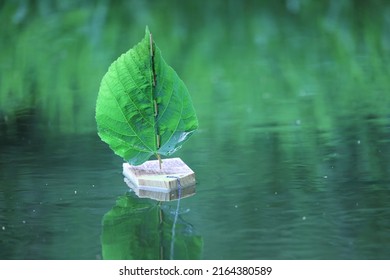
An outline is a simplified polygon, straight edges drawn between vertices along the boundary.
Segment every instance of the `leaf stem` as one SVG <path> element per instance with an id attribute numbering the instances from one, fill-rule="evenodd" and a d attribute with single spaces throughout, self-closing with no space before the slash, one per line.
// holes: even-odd
<path id="1" fill-rule="evenodd" d="M 157 125 L 158 111 L 157 97 L 155 91 L 156 86 L 157 82 L 156 79 L 155 62 L 152 33 L 150 33 L 150 38 L 149 36 L 150 42 L 150 51 L 152 71 L 153 78 L 152 76 L 153 101 L 154 112 L 155 122 L 156 144 L 157 151 L 160 147 L 160 139 L 159 130 Z M 161 171 L 162 166 L 162 163 L 160 155 L 157 152 L 157 157 L 159 161 L 159 166 Z"/>
<path id="2" fill-rule="evenodd" d="M 160 154 L 158 154 L 156 155 L 159 162 L 159 167 L 161 171 L 162 168 L 162 162 L 163 164 Z"/>
<path id="3" fill-rule="evenodd" d="M 153 81 L 153 87 L 157 86 L 156 85 L 156 75 L 155 70 L 154 53 L 153 42 L 152 33 L 150 33 L 150 52 L 152 64 L 152 70 L 153 78 L 152 83 Z"/>

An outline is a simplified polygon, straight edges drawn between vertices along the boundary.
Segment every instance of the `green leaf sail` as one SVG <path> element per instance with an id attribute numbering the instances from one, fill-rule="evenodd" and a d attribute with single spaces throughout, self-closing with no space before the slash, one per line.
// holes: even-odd
<path id="1" fill-rule="evenodd" d="M 100 138 L 109 145 L 112 150 L 131 164 L 138 165 L 149 159 L 151 155 L 169 155 L 175 152 L 189 137 L 198 128 L 198 121 L 188 90 L 176 73 L 163 59 L 160 51 L 152 40 L 149 31 L 146 27 L 146 33 L 144 39 L 134 47 L 122 55 L 109 67 L 108 71 L 102 79 L 96 105 L 96 121 Z"/>

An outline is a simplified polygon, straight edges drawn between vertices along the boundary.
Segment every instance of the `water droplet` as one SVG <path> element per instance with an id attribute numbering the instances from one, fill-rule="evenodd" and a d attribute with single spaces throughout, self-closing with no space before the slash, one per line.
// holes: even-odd
<path id="1" fill-rule="evenodd" d="M 273 193 L 276 195 L 279 193 L 277 192 Z"/>
<path id="2" fill-rule="evenodd" d="M 34 209 L 31 211 L 35 213 L 37 211 Z"/>
<path id="3" fill-rule="evenodd" d="M 2 226 L 2 230 L 5 230 L 5 226 Z"/>
<path id="4" fill-rule="evenodd" d="M 359 140 L 357 140 L 357 144 L 360 144 L 362 142 Z"/>
<path id="5" fill-rule="evenodd" d="M 306 220 L 306 216 L 304 216 L 303 215 L 302 220 Z"/>
<path id="6" fill-rule="evenodd" d="M 233 206 L 236 208 L 238 208 L 238 205 Z"/>
<path id="7" fill-rule="evenodd" d="M 75 189 L 74 194 L 77 194 L 77 191 Z"/>
<path id="8" fill-rule="evenodd" d="M 301 125 L 301 120 L 297 119 L 299 120 L 296 120 L 295 124 L 296 122 L 296 125 Z"/>
<path id="9" fill-rule="evenodd" d="M 92 185 L 92 187 L 95 187 L 95 185 Z"/>
<path id="10" fill-rule="evenodd" d="M 21 222 L 24 224 L 27 222 L 24 220 Z"/>
<path id="11" fill-rule="evenodd" d="M 323 178 L 327 179 L 328 177 L 326 174 Z"/>

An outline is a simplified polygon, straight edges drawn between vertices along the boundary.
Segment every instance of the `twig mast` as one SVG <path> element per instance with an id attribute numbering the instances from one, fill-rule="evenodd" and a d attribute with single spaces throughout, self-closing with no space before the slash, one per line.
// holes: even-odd
<path id="1" fill-rule="evenodd" d="M 155 64 L 154 57 L 155 59 L 153 44 L 152 33 L 150 33 L 150 51 L 152 70 L 152 75 L 153 95 L 154 111 L 155 123 L 157 124 L 158 110 L 156 91 L 155 89 L 157 84 L 156 74 L 155 69 Z M 160 147 L 160 137 L 158 127 L 156 124 L 155 130 L 156 128 L 156 144 L 158 150 Z M 157 153 L 156 155 L 159 162 L 159 166 L 161 170 L 162 167 L 162 163 L 161 156 Z"/>

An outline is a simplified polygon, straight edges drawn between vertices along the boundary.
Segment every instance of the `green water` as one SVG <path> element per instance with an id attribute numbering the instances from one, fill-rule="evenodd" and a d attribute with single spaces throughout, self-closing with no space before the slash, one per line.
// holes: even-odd
<path id="1" fill-rule="evenodd" d="M 0 4 L 0 184 L 0 259 L 101 259 L 104 245 L 102 234 L 106 229 L 103 218 L 128 191 L 121 172 L 122 162 L 96 135 L 94 108 L 100 80 L 112 61 L 143 38 L 145 25 L 149 26 L 167 62 L 174 67 L 189 89 L 199 118 L 200 129 L 177 154 L 197 173 L 197 195 L 181 201 L 180 213 L 183 220 L 192 226 L 188 234 L 203 238 L 202 259 L 389 259 L 390 255 L 390 58 L 390 6 L 387 1 L 291 1 L 189 1 L 184 4 L 180 1 L 97 1 L 53 1 L 51 5 L 44 1 Z M 132 239 L 122 229 L 110 241 Z M 166 203 L 174 209 L 176 203 Z"/>

